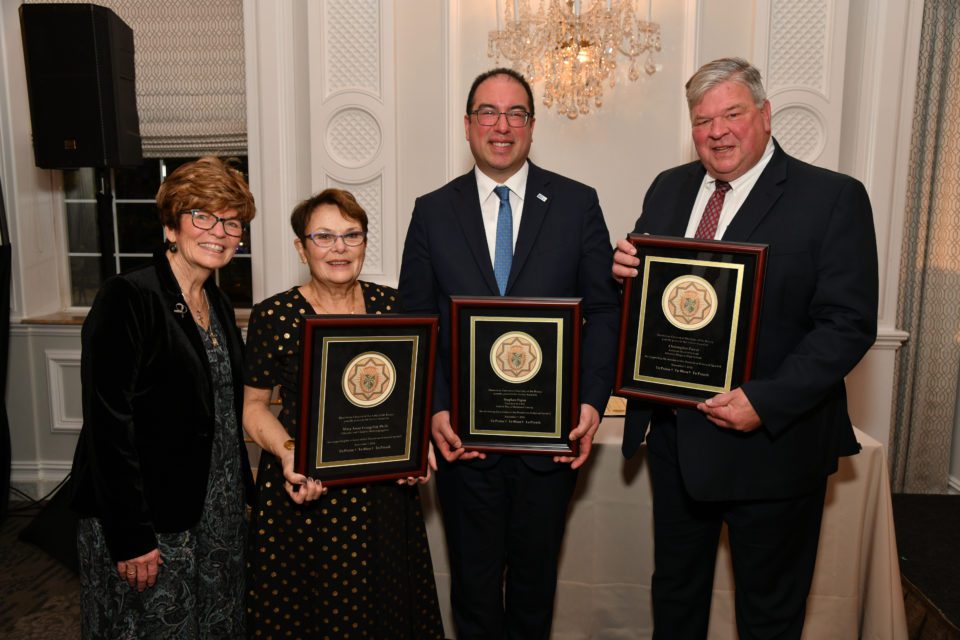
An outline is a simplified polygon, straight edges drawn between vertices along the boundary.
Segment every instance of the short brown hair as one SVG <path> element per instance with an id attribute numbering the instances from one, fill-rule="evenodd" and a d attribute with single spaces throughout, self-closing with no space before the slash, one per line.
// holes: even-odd
<path id="1" fill-rule="evenodd" d="M 368 232 L 368 217 L 365 211 L 357 201 L 353 194 L 345 190 L 334 188 L 328 188 L 299 203 L 292 212 L 290 221 L 292 228 L 298 239 L 302 241 L 306 238 L 306 228 L 313 211 L 318 207 L 325 204 L 336 206 L 343 216 L 360 224 L 364 233 Z"/>
<path id="2" fill-rule="evenodd" d="M 184 211 L 199 209 L 212 213 L 234 208 L 237 212 L 237 216 L 245 225 L 254 218 L 256 211 L 254 198 L 241 171 L 236 168 L 234 159 L 222 160 L 213 156 L 204 156 L 194 161 L 183 164 L 171 173 L 160 186 L 156 198 L 161 224 L 170 229 L 177 229 L 179 214 Z"/>

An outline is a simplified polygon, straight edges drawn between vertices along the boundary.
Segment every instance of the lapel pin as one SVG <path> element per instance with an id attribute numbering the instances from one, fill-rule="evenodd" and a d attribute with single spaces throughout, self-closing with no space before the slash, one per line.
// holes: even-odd
<path id="1" fill-rule="evenodd" d="M 543 202 L 546 202 L 548 198 L 544 195 L 542 193 L 538 193 L 536 197 Z"/>

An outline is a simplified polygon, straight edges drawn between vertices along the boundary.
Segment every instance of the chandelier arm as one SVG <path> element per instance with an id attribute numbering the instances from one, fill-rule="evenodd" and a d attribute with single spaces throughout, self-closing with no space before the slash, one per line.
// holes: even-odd
<path id="1" fill-rule="evenodd" d="M 504 1 L 503 21 L 498 20 L 499 30 L 488 32 L 488 57 L 508 60 L 513 68 L 523 73 L 530 83 L 543 81 L 543 103 L 548 109 L 555 106 L 558 113 L 572 119 L 591 113 L 591 104 L 598 109 L 603 105 L 604 83 L 614 88 L 617 82 L 618 59 L 621 55 L 630 63 L 626 65 L 628 81 L 639 79 L 638 58 L 646 53 L 643 69 L 652 76 L 659 68 L 652 55 L 661 50 L 660 25 L 649 20 L 637 20 L 634 0 L 596 0 L 588 7 L 576 12 L 582 3 L 571 0 L 543 0 L 535 11 L 528 0 Z"/>

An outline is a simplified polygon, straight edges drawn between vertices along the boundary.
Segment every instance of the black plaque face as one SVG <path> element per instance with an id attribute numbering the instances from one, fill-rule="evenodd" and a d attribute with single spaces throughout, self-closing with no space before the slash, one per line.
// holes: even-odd
<path id="1" fill-rule="evenodd" d="M 580 307 L 578 299 L 508 298 L 497 297 L 476 298 L 453 297 L 452 302 L 452 425 L 466 449 L 568 455 L 574 451 L 567 436 L 579 418 L 576 402 L 578 396 Z"/>
<path id="2" fill-rule="evenodd" d="M 637 235 L 627 238 L 635 245 L 640 263 L 637 277 L 625 282 L 615 394 L 673 404 L 690 406 L 740 385 L 749 378 L 752 368 L 761 297 L 766 246 Z"/>
<path id="3" fill-rule="evenodd" d="M 346 484 L 425 474 L 430 417 L 429 413 L 437 321 L 435 317 L 389 316 L 309 316 L 304 319 L 302 331 L 301 401 L 297 448 L 297 470 L 329 484 Z"/>

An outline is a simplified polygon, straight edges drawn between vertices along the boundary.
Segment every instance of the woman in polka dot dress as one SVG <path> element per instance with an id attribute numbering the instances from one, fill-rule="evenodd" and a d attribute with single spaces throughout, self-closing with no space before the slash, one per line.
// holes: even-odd
<path id="1" fill-rule="evenodd" d="M 257 477 L 259 497 L 253 509 L 247 558 L 246 604 L 249 638 L 416 639 L 444 638 L 418 489 L 415 480 L 328 488 L 293 471 L 293 435 L 298 414 L 299 322 L 304 314 L 392 313 L 399 307 L 396 290 L 358 280 L 366 249 L 367 215 L 349 192 L 329 188 L 296 206 L 291 217 L 297 251 L 312 275 L 309 282 L 266 299 L 253 308 L 248 329 L 244 405 L 244 428 L 263 449 Z M 282 407 L 277 419 L 269 409 L 271 390 L 279 385 Z"/>

